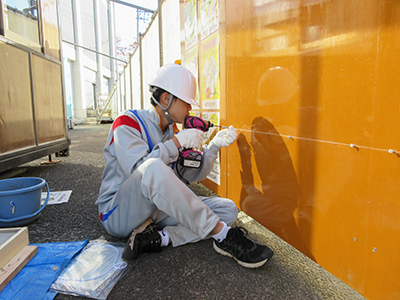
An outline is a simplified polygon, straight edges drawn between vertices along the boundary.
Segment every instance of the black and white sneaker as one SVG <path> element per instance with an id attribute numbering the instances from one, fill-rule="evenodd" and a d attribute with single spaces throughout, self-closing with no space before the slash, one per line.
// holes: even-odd
<path id="1" fill-rule="evenodd" d="M 266 246 L 255 243 L 248 239 L 247 236 L 248 233 L 246 229 L 242 227 L 237 227 L 233 228 L 230 228 L 228 232 L 227 237 L 221 242 L 214 241 L 213 248 L 219 253 L 226 256 L 232 257 L 242 266 L 249 268 L 256 268 L 261 266 L 267 262 L 273 255 L 273 251 Z"/>
<path id="2" fill-rule="evenodd" d="M 134 259 L 138 257 L 141 253 L 148 252 L 162 252 L 161 243 L 161 237 L 158 231 L 156 226 L 151 219 L 147 219 L 140 227 L 134 230 L 128 240 L 122 255 L 122 259 L 129 261 Z"/>

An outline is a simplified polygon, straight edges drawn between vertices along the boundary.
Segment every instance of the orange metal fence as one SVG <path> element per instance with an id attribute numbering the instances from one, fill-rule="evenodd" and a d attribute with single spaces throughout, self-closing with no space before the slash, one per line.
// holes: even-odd
<path id="1" fill-rule="evenodd" d="M 205 184 L 221 195 L 233 199 L 241 209 L 304 253 L 369 299 L 395 299 L 400 297 L 400 259 L 398 255 L 400 230 L 398 219 L 400 215 L 400 145 L 399 141 L 400 93 L 400 2 L 395 0 L 380 1 L 346 0 L 270 0 L 220 0 L 218 14 L 219 106 L 208 108 L 211 92 L 202 92 L 208 84 L 204 80 L 204 63 L 210 57 L 204 49 L 206 40 L 201 27 L 191 44 L 182 45 L 185 53 L 197 46 L 197 59 L 187 55 L 186 61 L 198 61 L 199 88 L 202 105 L 200 114 L 215 112 L 221 125 L 234 125 L 240 135 L 236 143 L 220 153 L 220 185 L 208 179 Z M 200 25 L 205 1 L 190 1 L 195 3 Z M 186 3 L 184 9 L 187 16 L 189 10 Z"/>

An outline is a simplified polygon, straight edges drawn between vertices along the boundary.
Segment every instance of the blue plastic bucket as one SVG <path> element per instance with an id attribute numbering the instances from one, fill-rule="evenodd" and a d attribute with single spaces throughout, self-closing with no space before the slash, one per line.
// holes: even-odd
<path id="1" fill-rule="evenodd" d="M 40 178 L 32 177 L 22 177 L 20 178 L 16 178 L 0 180 L 0 227 L 12 227 L 25 225 L 35 220 L 46 205 L 49 199 L 49 189 L 46 181 Z M 47 198 L 42 207 L 41 205 L 41 196 L 43 185 L 46 185 L 47 191 Z"/>

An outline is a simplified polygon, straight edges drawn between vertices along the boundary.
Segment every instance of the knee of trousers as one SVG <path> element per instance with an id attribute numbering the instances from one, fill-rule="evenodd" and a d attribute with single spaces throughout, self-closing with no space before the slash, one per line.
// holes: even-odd
<path id="1" fill-rule="evenodd" d="M 153 210 L 146 212 L 150 214 L 154 212 L 155 208 L 154 203 L 152 203 L 152 194 L 154 197 L 154 193 L 150 191 L 159 191 L 162 187 L 164 185 L 168 184 L 168 179 L 174 176 L 173 170 L 168 166 L 159 158 L 150 158 L 143 163 L 136 171 L 131 174 L 128 180 L 124 184 L 120 190 L 127 189 L 124 194 L 130 193 L 133 187 L 139 187 L 133 200 L 131 201 L 146 200 L 150 200 Z"/>
<path id="2" fill-rule="evenodd" d="M 140 167 L 142 175 L 142 183 L 149 186 L 155 186 L 163 184 L 171 178 L 171 176 L 174 177 L 174 171 L 168 166 L 159 158 L 151 158 L 141 165 Z M 145 196 L 146 192 L 142 189 L 142 191 Z"/>
<path id="3" fill-rule="evenodd" d="M 144 168 L 144 174 L 148 175 L 151 174 L 151 175 L 156 174 L 161 177 L 166 171 L 169 175 L 172 170 L 172 169 L 165 164 L 160 158 L 150 158 L 143 163 L 140 168 Z"/>
<path id="4" fill-rule="evenodd" d="M 231 225 L 237 220 L 238 214 L 238 209 L 235 203 L 231 200 L 227 208 L 227 220 L 226 224 Z"/>
<path id="5" fill-rule="evenodd" d="M 220 198 L 220 204 L 218 208 L 219 209 L 215 211 L 218 216 L 219 216 L 221 221 L 225 222 L 226 224 L 230 226 L 237 220 L 238 214 L 238 209 L 236 205 L 232 200 L 224 198 Z"/>

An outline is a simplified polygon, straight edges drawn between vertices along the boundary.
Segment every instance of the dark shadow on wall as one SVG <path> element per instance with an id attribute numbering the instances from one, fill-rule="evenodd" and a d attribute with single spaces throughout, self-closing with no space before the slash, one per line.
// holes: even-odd
<path id="1" fill-rule="evenodd" d="M 264 118 L 258 117 L 253 120 L 252 126 L 251 139 L 250 144 L 246 139 L 243 133 L 239 134 L 237 142 L 241 159 L 242 168 L 241 177 L 243 187 L 242 188 L 240 198 L 240 206 L 243 211 L 252 217 L 261 224 L 273 232 L 300 251 L 312 259 L 315 260 L 309 248 L 303 238 L 294 217 L 294 213 L 299 204 L 300 193 L 300 188 L 289 152 L 282 138 L 272 124 Z M 261 192 L 255 187 L 251 160 L 252 152 L 254 155 L 257 170 L 261 180 L 262 188 Z"/>

